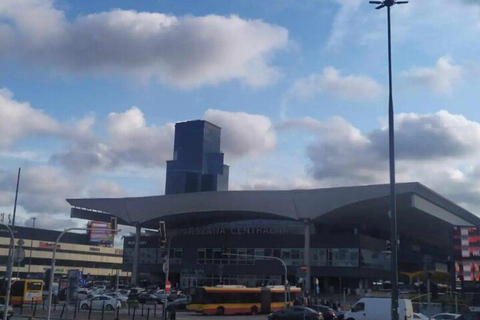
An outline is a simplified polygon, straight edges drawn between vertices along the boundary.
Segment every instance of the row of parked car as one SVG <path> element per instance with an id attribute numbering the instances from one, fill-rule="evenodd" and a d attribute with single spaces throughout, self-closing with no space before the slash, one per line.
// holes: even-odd
<path id="1" fill-rule="evenodd" d="M 189 303 L 189 299 L 180 290 L 173 290 L 166 296 L 164 289 L 159 289 L 156 287 L 143 288 L 139 287 L 126 288 L 128 287 L 119 288 L 117 291 L 110 289 L 103 285 L 99 285 L 86 288 L 80 288 L 76 290 L 76 299 L 80 301 L 80 308 L 86 310 L 91 308 L 94 309 L 101 309 L 112 310 L 128 304 L 140 303 L 141 304 L 164 304 L 166 298 L 169 304 L 174 306 L 178 309 L 185 309 L 187 304 Z"/>

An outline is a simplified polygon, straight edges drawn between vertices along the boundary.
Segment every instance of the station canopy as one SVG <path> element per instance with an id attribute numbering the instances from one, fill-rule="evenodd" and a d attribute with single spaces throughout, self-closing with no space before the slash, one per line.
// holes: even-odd
<path id="1" fill-rule="evenodd" d="M 120 224 L 156 229 L 161 221 L 165 221 L 167 228 L 181 228 L 208 225 L 213 223 L 260 219 L 268 219 L 298 221 L 307 221 L 329 225 L 364 225 L 368 228 L 382 228 L 388 231 L 389 223 L 388 217 L 390 186 L 387 184 L 377 185 L 325 188 L 304 190 L 246 191 L 228 191 L 204 192 L 138 197 L 66 199 L 71 206 L 71 217 L 99 221 L 109 221 L 112 216 L 117 217 Z M 426 234 L 434 241 L 439 241 L 455 226 L 480 226 L 480 218 L 418 182 L 397 184 L 397 205 L 399 232 Z"/>

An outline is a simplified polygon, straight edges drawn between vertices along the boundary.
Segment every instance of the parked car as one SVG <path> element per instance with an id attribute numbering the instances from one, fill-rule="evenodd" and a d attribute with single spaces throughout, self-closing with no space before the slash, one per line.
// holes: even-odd
<path id="1" fill-rule="evenodd" d="M 453 320 L 458 318 L 462 315 L 459 314 L 449 313 L 440 313 L 435 315 L 430 318 L 432 320 Z"/>
<path id="2" fill-rule="evenodd" d="M 87 289 L 79 289 L 78 291 L 77 289 L 76 295 L 78 300 L 83 300 L 87 299 L 90 295 L 90 291 Z"/>
<path id="3" fill-rule="evenodd" d="M 457 320 L 480 320 L 480 312 L 473 312 L 471 311 L 467 313 L 460 316 Z"/>
<path id="4" fill-rule="evenodd" d="M 295 320 L 299 319 L 312 320 L 323 320 L 323 316 L 321 312 L 318 312 L 310 308 L 306 307 L 299 306 L 295 306 L 290 308 L 278 311 L 271 313 L 268 317 L 269 320 Z"/>
<path id="5" fill-rule="evenodd" d="M 324 319 L 327 320 L 332 320 L 336 319 L 337 316 L 335 311 L 331 308 L 327 306 L 321 305 L 309 305 L 308 307 L 314 310 L 322 313 Z"/>
<path id="6" fill-rule="evenodd" d="M 5 311 L 5 302 L 4 298 L 0 298 L 0 316 L 2 319 Z M 10 319 L 13 315 L 13 310 L 12 306 L 9 305 L 7 308 L 7 319 Z"/>
<path id="7" fill-rule="evenodd" d="M 137 299 L 139 303 L 143 304 L 147 303 L 152 302 L 162 303 L 162 300 L 154 294 L 149 293 L 145 292 L 141 292 L 143 293 L 138 294 Z"/>
<path id="8" fill-rule="evenodd" d="M 189 299 L 186 297 L 182 298 L 180 298 L 176 300 L 172 301 L 174 302 L 169 302 L 168 305 L 172 306 L 177 310 L 185 310 L 187 305 L 189 304 Z"/>
<path id="9" fill-rule="evenodd" d="M 104 295 L 96 295 L 96 296 L 81 301 L 80 305 L 81 309 L 86 310 L 91 309 L 89 308 L 100 310 L 105 306 L 105 310 L 113 310 L 120 307 L 121 305 L 119 301 L 115 298 L 110 296 Z"/>
<path id="10" fill-rule="evenodd" d="M 430 318 L 425 315 L 421 313 L 414 313 L 413 315 L 413 319 L 416 320 L 430 320 L 428 319 Z"/>
<path id="11" fill-rule="evenodd" d="M 391 297 L 378 297 L 376 298 L 363 298 L 358 301 L 354 306 L 351 311 L 346 312 L 343 317 L 343 319 L 348 320 L 382 320 L 389 319 L 391 315 Z M 410 299 L 399 299 L 399 306 L 398 310 L 399 314 L 399 319 L 413 319 L 413 307 Z"/>

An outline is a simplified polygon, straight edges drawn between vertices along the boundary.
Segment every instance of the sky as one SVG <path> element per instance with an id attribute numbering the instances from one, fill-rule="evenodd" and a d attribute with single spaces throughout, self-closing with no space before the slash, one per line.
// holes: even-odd
<path id="1" fill-rule="evenodd" d="M 12 214 L 18 166 L 22 168 L 16 224 L 30 226 L 34 216 L 38 227 L 55 229 L 83 225 L 85 221 L 70 219 L 66 198 L 160 195 L 164 193 L 166 161 L 173 158 L 174 123 L 202 118 L 222 127 L 222 150 L 230 170 L 230 190 L 296 189 L 388 183 L 388 143 L 387 126 L 388 78 L 385 10 L 377 10 L 365 0 L 192 0 L 132 1 L 2 0 L 0 4 L 0 212 Z M 480 95 L 480 0 L 411 0 L 409 4 L 392 7 L 392 40 L 397 182 L 418 181 L 476 214 L 480 214 L 480 114 L 477 109 Z"/>

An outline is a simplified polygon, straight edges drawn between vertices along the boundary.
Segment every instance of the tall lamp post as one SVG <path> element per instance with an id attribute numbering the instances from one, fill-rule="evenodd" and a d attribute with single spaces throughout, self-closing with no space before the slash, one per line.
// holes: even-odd
<path id="1" fill-rule="evenodd" d="M 3 314 L 3 320 L 7 320 L 8 314 L 8 307 L 10 300 L 10 296 L 12 277 L 13 267 L 14 241 L 15 243 L 14 235 L 11 229 L 7 224 L 1 223 L 0 224 L 1 225 L 8 229 L 8 230 L 10 234 L 10 240 L 9 251 L 8 260 L 6 268 L 8 280 L 7 281 L 6 293 L 4 309 Z"/>
<path id="2" fill-rule="evenodd" d="M 56 260 L 55 260 L 58 244 L 60 240 L 67 232 L 72 231 L 91 231 L 93 228 L 83 228 L 71 227 L 73 228 L 68 228 L 63 231 L 57 238 L 54 245 L 50 273 L 49 286 L 47 306 L 47 315 L 46 320 L 51 320 L 51 308 L 52 304 L 53 286 L 55 272 L 55 268 Z M 115 234 L 119 232 L 117 225 L 117 221 L 114 216 L 111 221 L 111 228 L 105 230 Z"/>
<path id="3" fill-rule="evenodd" d="M 369 1 L 369 3 L 378 5 L 375 9 L 379 10 L 385 7 L 387 8 L 388 40 L 388 57 L 389 79 L 389 153 L 390 185 L 390 206 L 391 236 L 391 282 L 392 286 L 391 303 L 391 320 L 399 320 L 398 309 L 398 264 L 397 257 L 398 247 L 397 224 L 396 196 L 395 175 L 395 160 L 394 137 L 394 115 L 393 104 L 392 81 L 392 70 L 391 47 L 391 25 L 390 10 L 393 5 L 398 4 L 405 4 L 409 1 L 383 0 L 385 1 Z"/>

